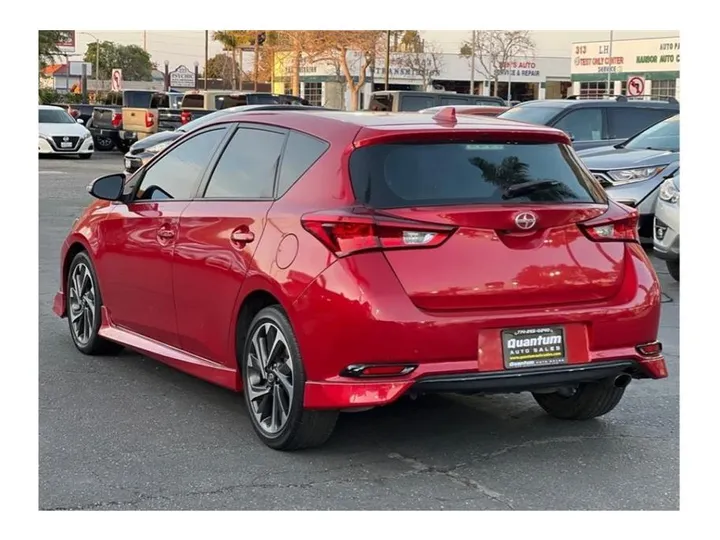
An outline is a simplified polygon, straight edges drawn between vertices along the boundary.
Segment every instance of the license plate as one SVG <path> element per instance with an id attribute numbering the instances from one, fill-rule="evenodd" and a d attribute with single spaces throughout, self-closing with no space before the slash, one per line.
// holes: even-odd
<path id="1" fill-rule="evenodd" d="M 563 327 L 540 327 L 536 328 L 511 329 L 503 330 L 501 334 L 505 369 L 543 367 L 567 363 L 566 352 L 565 332 Z"/>
<path id="2" fill-rule="evenodd" d="M 60 148 L 72 148 L 72 143 L 70 142 L 61 142 L 60 146 L 62 147 Z"/>

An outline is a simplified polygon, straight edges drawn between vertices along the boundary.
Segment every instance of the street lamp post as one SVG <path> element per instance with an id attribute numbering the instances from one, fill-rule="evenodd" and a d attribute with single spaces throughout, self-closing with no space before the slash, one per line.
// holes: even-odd
<path id="1" fill-rule="evenodd" d="M 94 35 L 88 32 L 79 32 L 82 34 L 90 36 L 96 40 L 96 67 L 95 71 L 96 87 L 96 93 L 100 89 L 99 76 L 99 70 L 100 46 L 100 42 L 98 38 Z"/>
<path id="2" fill-rule="evenodd" d="M 169 61 L 165 59 L 164 64 L 164 90 L 166 93 L 169 89 Z"/>
<path id="3" fill-rule="evenodd" d="M 195 82 L 194 86 L 197 91 L 199 84 L 198 86 L 199 79 L 198 81 L 199 75 L 199 62 L 195 60 L 194 65 L 194 82 Z"/>

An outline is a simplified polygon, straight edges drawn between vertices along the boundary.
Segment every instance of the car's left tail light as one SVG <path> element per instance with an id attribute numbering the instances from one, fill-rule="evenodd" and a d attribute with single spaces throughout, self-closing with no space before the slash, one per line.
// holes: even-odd
<path id="1" fill-rule="evenodd" d="M 439 246 L 451 236 L 455 229 L 454 227 L 404 220 L 375 214 L 371 212 L 357 213 L 351 210 L 342 210 L 338 211 L 307 214 L 302 217 L 302 226 L 338 257 L 345 256 L 362 251 L 377 250 L 430 248 Z"/>
<path id="2" fill-rule="evenodd" d="M 621 217 L 617 218 L 607 219 L 602 216 L 584 223 L 578 225 L 588 238 L 596 242 L 639 242 L 638 227 L 638 214 L 635 209 L 632 212 Z"/>

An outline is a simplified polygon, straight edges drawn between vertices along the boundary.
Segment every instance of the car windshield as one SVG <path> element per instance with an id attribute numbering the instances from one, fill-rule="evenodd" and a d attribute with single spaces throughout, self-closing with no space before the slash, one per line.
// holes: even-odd
<path id="1" fill-rule="evenodd" d="M 510 192 L 517 190 L 518 194 L 512 197 L 514 203 L 586 203 L 601 202 L 603 197 L 569 148 L 563 144 L 537 143 L 504 143 L 499 144 L 449 142 L 422 144 L 409 143 L 377 144 L 359 148 L 352 153 L 350 160 L 351 183 L 356 196 L 364 203 L 375 208 L 395 208 L 449 205 L 502 204 Z"/>
<path id="2" fill-rule="evenodd" d="M 60 109 L 39 109 L 39 123 L 44 124 L 71 124 L 76 122 L 68 113 Z"/>
<path id="3" fill-rule="evenodd" d="M 623 146 L 628 149 L 642 149 L 665 150 L 675 152 L 679 152 L 679 114 L 660 122 L 654 125 L 632 138 Z"/>
<path id="4" fill-rule="evenodd" d="M 524 122 L 541 125 L 545 125 L 559 113 L 563 109 L 556 107 L 534 106 L 516 106 L 500 114 L 499 118 Z"/>

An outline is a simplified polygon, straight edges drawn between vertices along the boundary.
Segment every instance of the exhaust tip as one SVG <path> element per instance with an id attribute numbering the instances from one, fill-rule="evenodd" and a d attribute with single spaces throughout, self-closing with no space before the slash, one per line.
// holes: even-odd
<path id="1" fill-rule="evenodd" d="M 624 388 L 628 386 L 632 380 L 632 378 L 628 373 L 624 373 L 617 376 L 614 380 L 614 386 L 618 388 Z"/>

